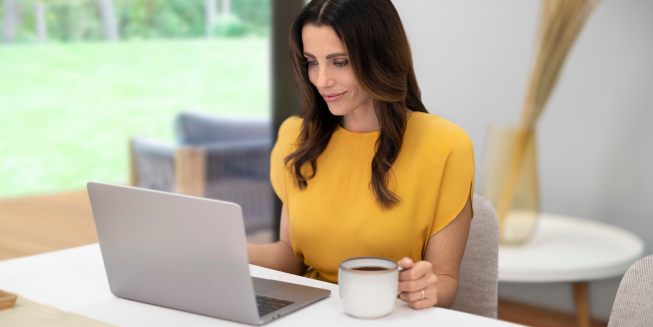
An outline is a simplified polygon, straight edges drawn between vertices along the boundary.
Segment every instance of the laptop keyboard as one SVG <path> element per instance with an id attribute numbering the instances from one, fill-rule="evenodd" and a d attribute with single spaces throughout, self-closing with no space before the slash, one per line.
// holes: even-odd
<path id="1" fill-rule="evenodd" d="M 267 297 L 259 295 L 256 295 L 257 304 L 258 306 L 259 316 L 261 317 L 272 312 L 294 303 L 295 302 L 283 300 L 275 298 Z"/>

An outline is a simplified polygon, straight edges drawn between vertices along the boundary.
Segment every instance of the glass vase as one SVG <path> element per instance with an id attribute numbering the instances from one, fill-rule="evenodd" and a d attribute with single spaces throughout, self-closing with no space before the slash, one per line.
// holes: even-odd
<path id="1" fill-rule="evenodd" d="M 499 235 L 500 243 L 504 245 L 519 245 L 525 243 L 533 233 L 536 227 L 539 215 L 539 192 L 537 170 L 535 130 L 521 132 L 517 126 L 503 125 L 491 125 L 488 130 L 485 147 L 484 180 L 482 194 L 490 200 L 497 211 L 499 222 Z M 516 183 L 510 204 L 503 215 L 499 209 L 504 196 L 506 196 L 506 188 L 514 153 L 520 133 L 524 133 L 525 143 L 517 173 Z"/>

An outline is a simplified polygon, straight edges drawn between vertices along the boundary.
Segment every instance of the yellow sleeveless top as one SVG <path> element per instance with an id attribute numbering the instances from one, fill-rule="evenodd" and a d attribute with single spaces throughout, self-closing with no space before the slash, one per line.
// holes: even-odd
<path id="1" fill-rule="evenodd" d="M 409 117 L 401 149 L 391 171 L 388 186 L 402 201 L 390 210 L 384 211 L 378 205 L 370 185 L 372 159 L 375 153 L 375 144 L 380 132 L 354 133 L 337 126 L 324 152 L 317 159 L 317 173 L 307 181 L 307 188 L 301 191 L 294 182 L 290 171 L 284 164 L 284 158 L 295 150 L 302 121 L 299 117 L 288 118 L 281 126 L 271 157 L 271 182 L 274 190 L 286 207 L 288 214 L 291 244 L 295 255 L 312 269 L 305 276 L 337 284 L 339 263 L 344 259 L 361 256 L 379 256 L 397 261 L 404 257 L 410 257 L 414 262 L 422 260 L 429 239 L 455 218 L 462 210 L 474 187 L 474 157 L 472 143 L 466 132 L 456 125 L 438 116 L 414 111 Z M 310 164 L 301 168 L 305 176 L 310 176 Z"/>

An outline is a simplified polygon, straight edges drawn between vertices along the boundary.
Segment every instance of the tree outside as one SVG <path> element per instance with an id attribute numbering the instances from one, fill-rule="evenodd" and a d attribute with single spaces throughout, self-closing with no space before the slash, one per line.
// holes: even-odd
<path id="1" fill-rule="evenodd" d="M 86 0 L 2 0 L 0 7 L 3 30 L 9 28 L 16 34 L 14 41 L 21 43 L 39 41 L 38 33 L 39 12 L 43 13 L 44 27 L 51 41 L 90 41 L 106 39 L 106 32 L 103 25 L 112 15 L 115 23 L 116 34 L 122 39 L 195 38 L 205 36 L 207 31 L 207 9 L 211 8 L 210 3 L 216 3 L 213 7 L 215 16 L 210 32 L 215 36 L 235 36 L 252 35 L 265 36 L 269 33 L 270 13 L 270 0 Z"/>

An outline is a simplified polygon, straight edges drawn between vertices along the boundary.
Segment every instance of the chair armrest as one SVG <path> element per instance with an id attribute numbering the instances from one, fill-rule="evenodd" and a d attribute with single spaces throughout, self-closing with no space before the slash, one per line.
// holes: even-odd
<path id="1" fill-rule="evenodd" d="M 177 147 L 175 144 L 164 142 L 142 137 L 135 137 L 131 139 L 131 142 L 135 152 L 142 155 L 151 155 L 166 156 L 170 156 L 174 155 L 175 150 Z"/>
<path id="2" fill-rule="evenodd" d="M 133 179 L 135 184 L 133 186 L 169 192 L 175 191 L 175 167 L 174 156 L 176 148 L 175 145 L 149 139 L 137 137 L 131 139 L 132 163 L 132 176 L 138 176 Z"/>

